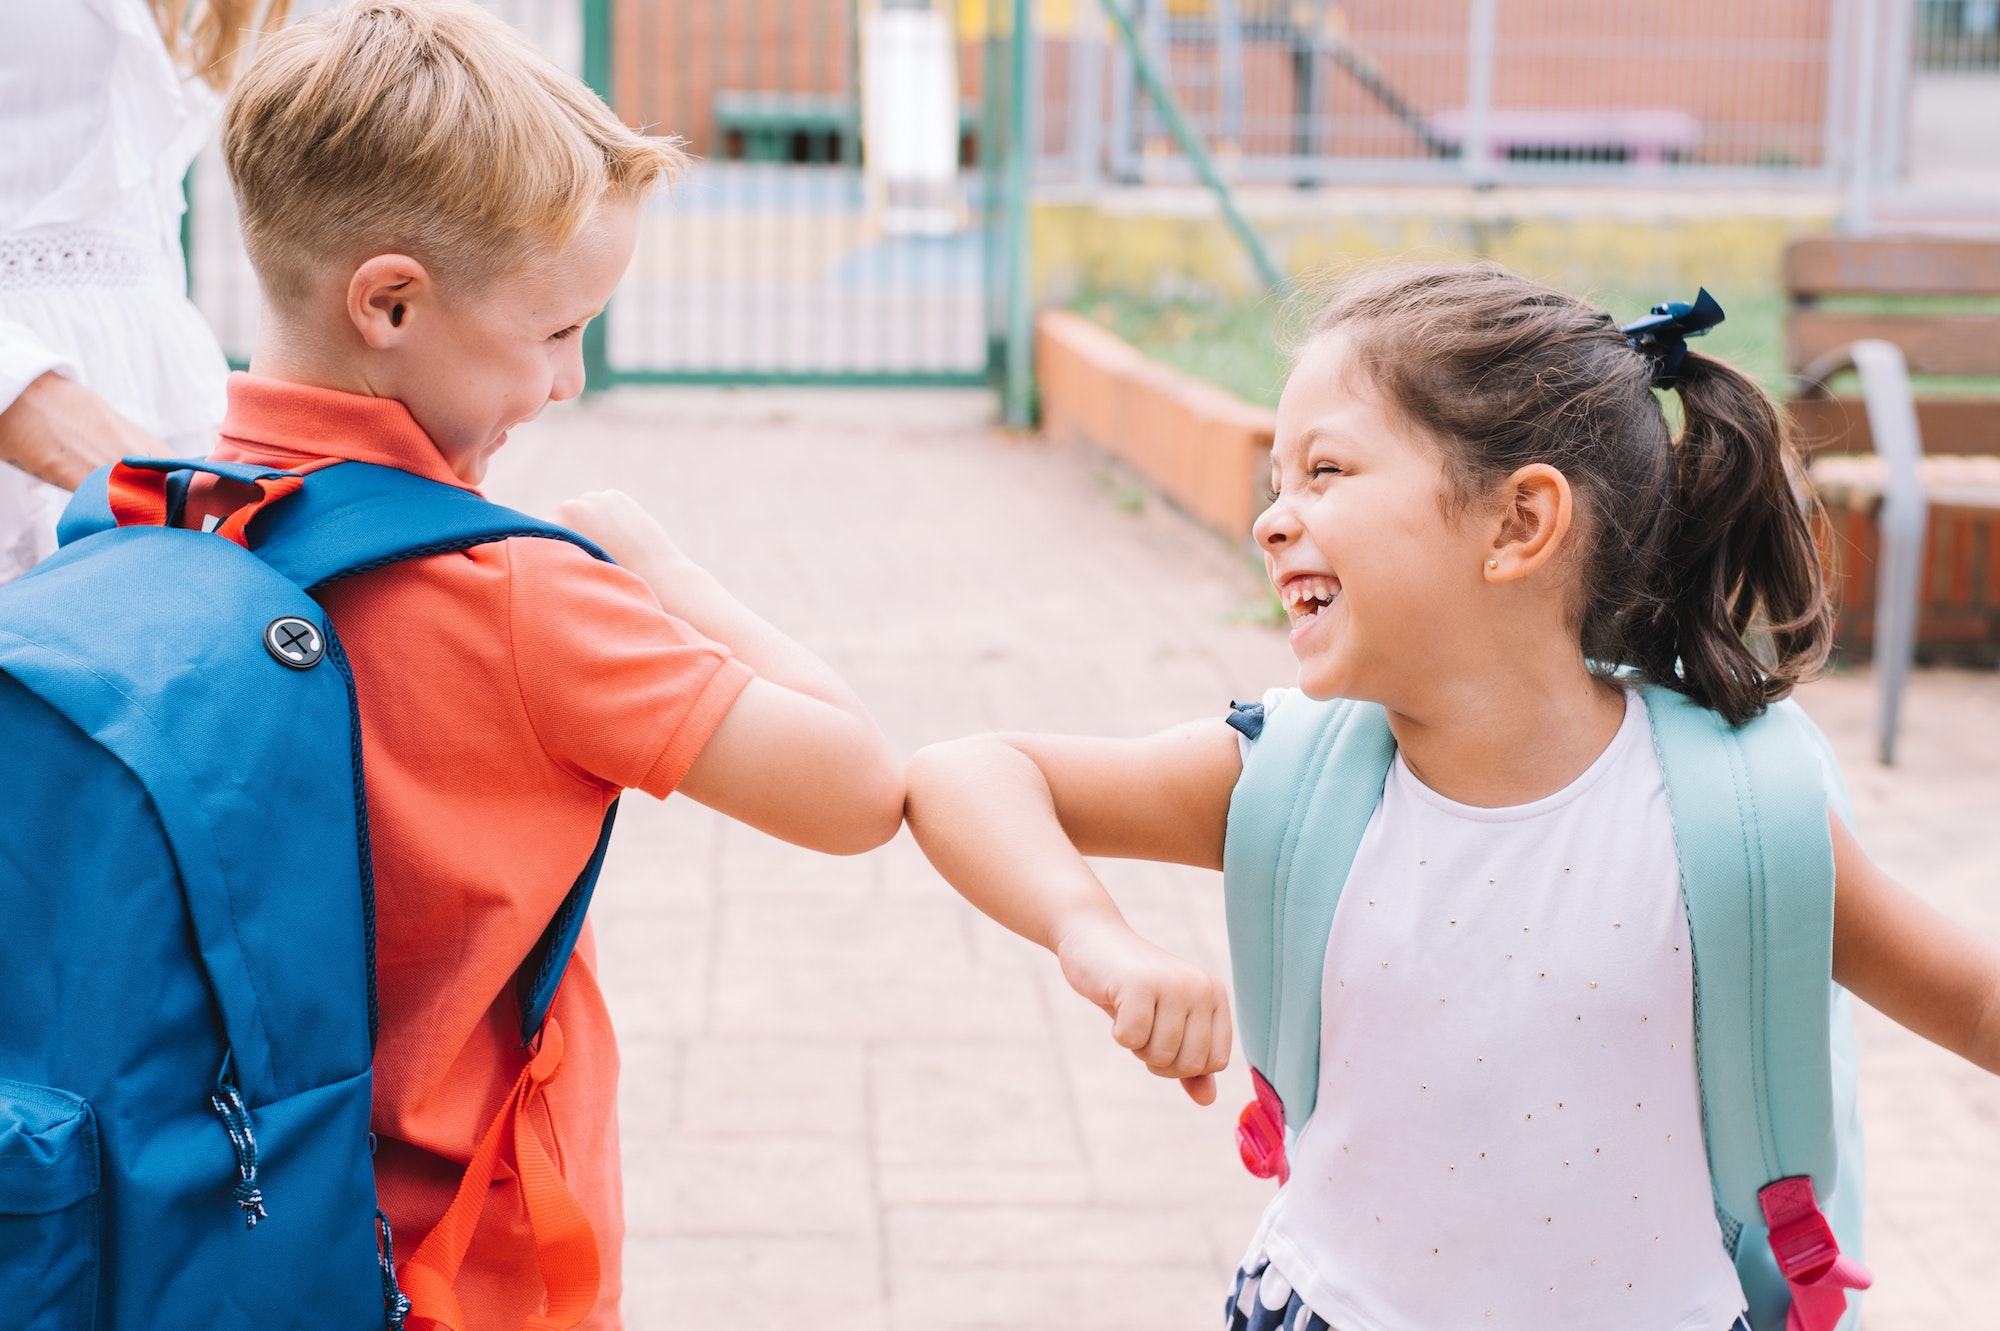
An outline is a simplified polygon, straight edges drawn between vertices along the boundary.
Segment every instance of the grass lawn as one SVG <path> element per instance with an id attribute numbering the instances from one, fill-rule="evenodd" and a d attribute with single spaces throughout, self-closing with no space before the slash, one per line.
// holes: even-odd
<path id="1" fill-rule="evenodd" d="M 1274 299 L 1235 303 L 1194 299 L 1155 299 L 1115 293 L 1088 293 L 1074 302 L 1072 308 L 1115 332 L 1150 357 L 1183 372 L 1225 388 L 1250 401 L 1275 406 L 1289 366 L 1282 350 L 1291 331 L 1310 319 L 1311 309 L 1286 306 Z M 1699 350 L 1738 365 L 1780 398 L 1790 391 L 1781 347 L 1785 296 L 1770 291 L 1745 293 L 1714 292 L 1727 311 L 1727 320 L 1695 344 Z M 1826 308 L 1871 312 L 1934 313 L 2000 313 L 2000 300 L 1900 301 L 1850 300 L 1827 303 Z M 1612 289 L 1582 293 L 1624 323 L 1642 317 L 1653 303 L 1670 298 L 1692 298 L 1693 292 L 1624 291 Z M 1917 393 L 2000 393 L 2000 378 L 1918 381 Z M 1854 392 L 1850 375 L 1834 381 L 1835 392 Z"/>

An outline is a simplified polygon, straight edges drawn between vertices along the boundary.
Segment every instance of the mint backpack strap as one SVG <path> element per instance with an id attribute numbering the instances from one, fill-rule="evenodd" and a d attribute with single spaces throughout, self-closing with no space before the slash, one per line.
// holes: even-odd
<path id="1" fill-rule="evenodd" d="M 1672 811 L 1693 952 L 1697 1049 L 1708 1153 L 1719 1210 L 1741 1230 L 1735 1253 L 1757 1330 L 1832 1331 L 1847 1313 L 1847 1289 L 1865 1288 L 1872 1280 L 1852 1257 L 1844 1256 L 1823 1206 L 1840 1191 L 1845 1116 L 1836 1102 L 1833 1046 L 1846 1014 L 1831 980 L 1834 875 L 1828 822 L 1830 762 L 1796 705 L 1782 705 L 1739 728 L 1670 689 L 1644 690 Z"/>
<path id="2" fill-rule="evenodd" d="M 1224 850 L 1225 899 L 1238 1027 L 1258 1095 L 1239 1118 L 1239 1145 L 1246 1167 L 1258 1177 L 1289 1178 L 1285 1145 L 1312 1114 L 1318 1083 L 1324 957 L 1337 904 L 1357 849 L 1380 798 L 1396 745 L 1380 706 L 1343 700 L 1316 702 L 1294 692 L 1267 714 L 1232 794 Z"/>

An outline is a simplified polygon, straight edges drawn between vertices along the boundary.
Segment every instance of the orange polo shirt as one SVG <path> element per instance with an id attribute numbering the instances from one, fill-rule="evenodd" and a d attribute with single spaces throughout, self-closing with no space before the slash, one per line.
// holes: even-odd
<path id="1" fill-rule="evenodd" d="M 380 1035 L 373 1068 L 377 1188 L 403 1260 L 449 1206 L 469 1158 L 524 1067 L 513 978 L 593 850 L 606 806 L 627 786 L 664 798 L 674 790 L 753 672 L 664 610 L 642 580 L 561 540 L 517 538 L 402 563 L 335 584 L 320 597 L 351 661 L 359 700 L 375 878 Z M 548 1124 L 563 1177 L 591 1220 L 603 1269 L 599 1298 L 584 1326 L 600 1331 L 620 1328 L 622 1205 L 616 1097 L 618 1054 L 587 927 L 552 1010 L 566 1037 L 562 1067 L 544 1090 Z M 400 402 L 233 374 L 217 459 L 293 468 L 332 458 L 377 463 L 464 488 Z M 512 1331 L 541 1306 L 542 1282 L 517 1183 L 496 1182 L 457 1286 L 472 1331 Z"/>

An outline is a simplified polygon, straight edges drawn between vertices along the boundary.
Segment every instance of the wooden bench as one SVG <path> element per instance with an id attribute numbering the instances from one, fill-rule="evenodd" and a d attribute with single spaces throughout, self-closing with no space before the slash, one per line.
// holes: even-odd
<path id="1" fill-rule="evenodd" d="M 757 163 L 823 164 L 832 163 L 857 164 L 860 160 L 861 115 L 859 103 L 853 97 L 777 91 L 722 90 L 714 94 L 712 108 L 721 159 Z M 959 155 L 962 163 L 975 163 L 979 113 L 977 102 L 961 102 L 959 113 Z"/>
<path id="2" fill-rule="evenodd" d="M 859 157 L 855 145 L 859 126 L 858 105 L 849 97 L 786 92 L 723 90 L 714 95 L 713 115 L 724 158 L 756 163 L 831 163 Z"/>
<path id="3" fill-rule="evenodd" d="M 1624 161 L 1651 167 L 1693 156 L 1702 141 L 1701 121 L 1685 111 L 1670 109 L 1609 109 L 1580 111 L 1496 109 L 1487 112 L 1488 153 L 1496 160 L 1549 161 Z M 1437 141 L 1462 151 L 1470 131 L 1470 114 L 1462 108 L 1437 112 L 1428 122 Z"/>
<path id="4" fill-rule="evenodd" d="M 1903 679 L 1914 658 L 1991 666 L 2000 661 L 2000 391 L 1913 398 L 1908 376 L 2000 376 L 2000 277 L 2000 241 L 1918 238 L 1802 239 L 1787 249 L 1784 274 L 1791 303 L 1785 327 L 1786 358 L 1796 386 L 1789 408 L 1830 520 L 1825 535 L 1840 602 L 1838 649 L 1850 659 L 1872 656 L 1883 684 L 1880 754 L 1891 760 Z M 1825 385 L 1849 368 L 1860 373 L 1861 398 L 1833 397 Z M 1861 309 L 1829 308 L 1827 302 L 1868 297 Z"/>

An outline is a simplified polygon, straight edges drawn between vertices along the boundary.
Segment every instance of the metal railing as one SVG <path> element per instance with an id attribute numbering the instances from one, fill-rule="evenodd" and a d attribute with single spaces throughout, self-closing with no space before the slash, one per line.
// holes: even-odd
<path id="1" fill-rule="evenodd" d="M 1013 144 L 1032 153 L 1032 187 L 1046 195 L 1119 183 L 1299 184 L 1383 181 L 1844 186 L 1848 225 L 1865 228 L 1881 192 L 1917 185 L 1969 197 L 2000 190 L 1991 126 L 2000 114 L 2000 0 L 1596 0 L 810 0 L 487 0 L 560 62 L 604 93 L 629 123 L 683 138 L 695 159 L 686 177 L 647 209 L 629 277 L 585 339 L 595 382 L 984 383 L 1021 364 L 1026 294 L 1028 173 Z M 234 357 L 249 352 L 258 306 L 222 168 L 211 151 L 192 172 L 189 250 L 194 295 Z M 868 125 L 869 88 L 912 77 L 925 84 L 930 166 L 905 179 L 884 172 L 900 120 Z M 929 65 L 868 66 L 866 34 L 883 18 L 932 43 Z M 1119 5 L 1143 59 L 1115 40 L 1103 4 Z M 1182 124 L 1170 124 L 1140 67 L 1171 90 Z M 295 13 L 315 13 L 335 0 L 295 0 Z"/>
<path id="2" fill-rule="evenodd" d="M 1918 15 L 1917 66 L 1925 72 L 2000 72 L 2000 0 L 1922 0 Z"/>
<path id="3" fill-rule="evenodd" d="M 1883 10 L 1876 56 L 1893 62 L 1897 36 L 1916 27 L 1910 0 L 1681 0 L 1673 5 L 1552 0 L 1102 0 L 1125 8 L 1205 143 L 1231 178 L 1250 184 L 1371 181 L 1656 183 L 1668 180 L 1832 184 L 1852 158 L 1855 29 L 1862 10 Z M 1040 46 L 1041 180 L 1074 184 L 1183 182 L 1193 174 L 1090 0 L 1046 8 Z M 1976 22 L 1981 0 L 1958 0 Z"/>

